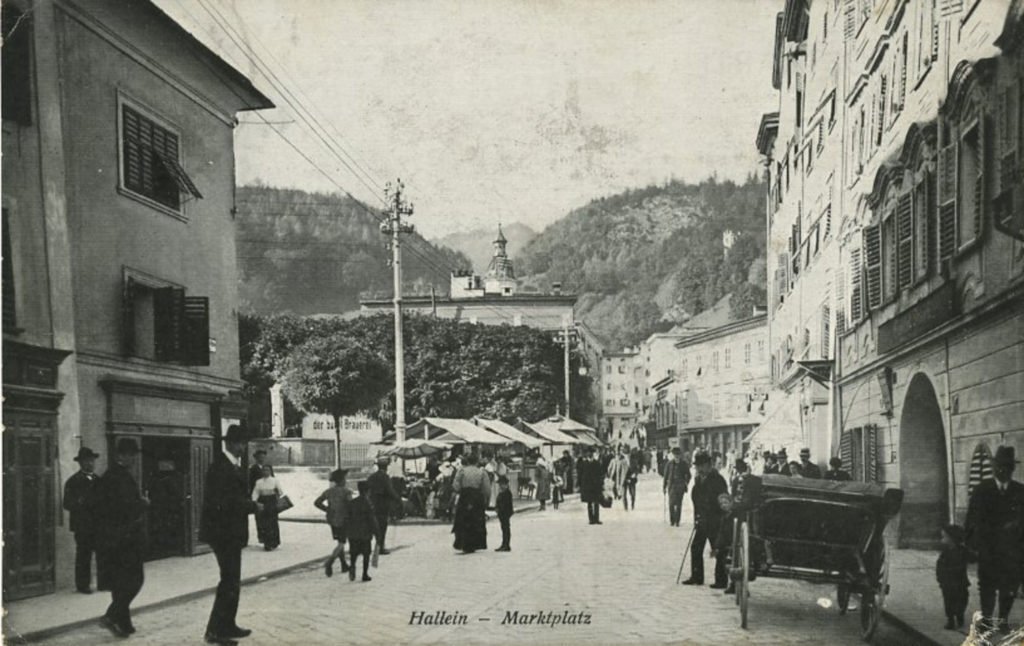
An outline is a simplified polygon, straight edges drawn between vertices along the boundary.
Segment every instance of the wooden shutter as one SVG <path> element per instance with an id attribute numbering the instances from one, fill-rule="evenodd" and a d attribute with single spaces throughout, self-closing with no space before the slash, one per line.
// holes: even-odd
<path id="1" fill-rule="evenodd" d="M 879 225 L 871 225 L 863 229 L 863 247 L 865 270 L 865 288 L 868 311 L 879 308 L 882 303 L 882 261 L 881 234 Z"/>
<path id="2" fill-rule="evenodd" d="M 906 192 L 898 198 L 896 215 L 897 249 L 897 281 L 898 289 L 904 289 L 910 286 L 914 281 L 914 265 L 913 261 L 914 247 L 914 220 L 913 215 L 912 192 Z"/>
<path id="3" fill-rule="evenodd" d="M 205 366 L 210 365 L 209 342 L 210 331 L 209 316 L 209 297 L 184 297 L 183 302 L 183 335 L 181 344 L 182 354 L 182 360 L 186 365 Z"/>
<path id="4" fill-rule="evenodd" d="M 824 237 L 827 238 L 829 237 L 831 231 L 832 213 L 832 206 L 831 202 L 826 205 L 823 215 L 824 225 Z"/>
<path id="5" fill-rule="evenodd" d="M 851 296 L 850 305 L 851 327 L 855 327 L 857 323 L 864 317 L 863 300 L 863 287 L 864 279 L 862 269 L 862 250 L 858 248 L 851 250 L 850 263 L 850 268 Z"/>
<path id="6" fill-rule="evenodd" d="M 851 430 L 847 429 L 841 432 L 839 451 L 839 456 L 842 461 L 844 467 L 853 470 L 853 434 Z"/>
<path id="7" fill-rule="evenodd" d="M 821 310 L 820 350 L 820 355 L 822 359 L 828 359 L 831 355 L 831 311 L 829 305 L 824 305 Z"/>
<path id="8" fill-rule="evenodd" d="M 123 179 L 126 189 L 145 194 L 147 186 L 147 170 L 149 166 L 145 163 L 146 159 L 142 142 L 142 121 L 139 114 L 127 106 L 122 106 L 123 164 L 124 162 Z"/>
<path id="9" fill-rule="evenodd" d="M 845 0 L 844 13 L 844 39 L 851 40 L 856 36 L 857 30 L 857 4 L 858 0 Z"/>
<path id="10" fill-rule="evenodd" d="M 837 266 L 836 291 L 835 303 L 836 311 L 835 324 L 837 340 L 846 332 L 846 315 L 847 310 L 846 303 L 846 277 L 844 269 L 841 264 Z"/>
<path id="11" fill-rule="evenodd" d="M 940 42 L 940 23 L 933 14 L 931 22 L 931 61 L 937 61 L 938 57 Z"/>
<path id="12" fill-rule="evenodd" d="M 877 482 L 878 478 L 878 455 L 877 432 L 877 426 L 873 425 L 867 425 L 864 429 L 866 480 L 870 482 Z"/>
<path id="13" fill-rule="evenodd" d="M 973 198 L 975 207 L 975 213 L 973 239 L 978 240 L 983 233 L 986 213 L 986 181 L 987 177 L 986 166 L 989 162 L 989 156 L 986 151 L 991 148 L 991 129 L 988 125 L 988 120 L 985 116 L 981 116 L 978 121 L 977 152 L 977 161 L 976 166 L 977 172 Z"/>
<path id="14" fill-rule="evenodd" d="M 879 98 L 877 110 L 876 133 L 876 145 L 881 145 L 882 140 L 886 124 L 886 104 L 888 85 L 888 78 L 883 75 L 880 79 L 880 85 Z"/>
<path id="15" fill-rule="evenodd" d="M 136 285 L 135 280 L 129 277 L 124 282 L 122 294 L 122 346 L 124 354 L 128 356 L 134 355 L 136 346 L 135 339 L 135 309 Z"/>
<path id="16" fill-rule="evenodd" d="M 181 358 L 185 292 L 183 288 L 168 287 L 154 290 L 154 358 L 158 361 L 176 361 Z"/>
<path id="17" fill-rule="evenodd" d="M 188 552 L 193 555 L 208 551 L 208 547 L 201 545 L 200 535 L 202 512 L 205 496 L 206 477 L 212 460 L 213 442 L 208 438 L 192 438 L 190 442 L 189 487 L 188 497 L 190 526 Z M 219 429 L 214 429 L 215 433 L 219 434 Z"/>
<path id="18" fill-rule="evenodd" d="M 957 14 L 963 9 L 963 0 L 938 0 L 939 4 L 938 5 L 939 17 L 946 18 Z"/>
<path id="19" fill-rule="evenodd" d="M 951 258 L 955 252 L 956 239 L 957 151 L 955 143 L 944 146 L 939 152 L 938 163 L 937 195 L 938 199 L 938 255 L 940 261 L 945 261 Z"/>

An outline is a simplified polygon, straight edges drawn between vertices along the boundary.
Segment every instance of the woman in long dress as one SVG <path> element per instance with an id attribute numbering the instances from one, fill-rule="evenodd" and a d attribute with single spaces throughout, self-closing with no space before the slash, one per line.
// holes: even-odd
<path id="1" fill-rule="evenodd" d="M 262 505 L 262 511 L 257 512 L 256 517 L 258 540 L 267 552 L 277 548 L 281 543 L 278 516 L 278 499 L 285 494 L 274 476 L 272 465 L 263 465 L 262 470 L 262 476 L 255 484 L 251 498 Z"/>
<path id="2" fill-rule="evenodd" d="M 538 456 L 536 463 L 535 479 L 536 489 L 535 495 L 540 504 L 540 511 L 545 510 L 547 501 L 551 496 L 551 475 L 548 463 L 542 456 Z"/>
<path id="3" fill-rule="evenodd" d="M 470 454 L 463 457 L 462 466 L 454 477 L 453 488 L 458 497 L 455 512 L 452 532 L 455 536 L 454 548 L 469 553 L 487 548 L 486 538 L 485 515 L 486 504 L 490 497 L 490 476 L 478 466 L 476 456 Z"/>

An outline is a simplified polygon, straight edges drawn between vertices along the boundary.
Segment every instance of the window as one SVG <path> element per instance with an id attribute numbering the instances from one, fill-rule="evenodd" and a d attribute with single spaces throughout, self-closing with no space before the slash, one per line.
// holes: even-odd
<path id="1" fill-rule="evenodd" d="M 626 372 L 626 366 L 622 365 L 619 365 L 618 368 L 618 373 L 621 374 L 625 374 Z"/>
<path id="2" fill-rule="evenodd" d="M 2 328 L 4 332 L 16 332 L 17 328 L 15 284 L 8 211 L 5 207 L 2 211 L 2 247 L 2 305 L 3 309 L 2 322 Z"/>
<path id="3" fill-rule="evenodd" d="M 744 365 L 750 365 L 751 361 L 751 345 L 749 342 L 744 345 Z"/>
<path id="4" fill-rule="evenodd" d="M 882 265 L 883 261 L 880 225 L 873 225 L 863 228 L 863 251 L 865 267 L 865 277 L 864 281 L 867 301 L 867 310 L 873 310 L 879 308 L 882 304 L 883 297 L 882 284 Z"/>
<path id="5" fill-rule="evenodd" d="M 624 406 L 629 406 L 630 402 L 631 401 L 627 398 L 624 398 L 620 399 L 620 405 L 626 407 Z"/>
<path id="6" fill-rule="evenodd" d="M 616 404 L 614 399 L 606 399 L 605 402 L 605 406 L 608 407 L 612 407 Z"/>
<path id="7" fill-rule="evenodd" d="M 719 351 L 714 351 L 712 355 L 712 370 L 717 373 L 719 369 Z"/>
<path id="8" fill-rule="evenodd" d="M 758 351 L 758 358 L 759 362 L 763 362 L 765 359 L 765 341 L 760 339 L 757 343 Z"/>
<path id="9" fill-rule="evenodd" d="M 961 137 L 959 156 L 958 194 L 957 199 L 959 216 L 956 228 L 957 249 L 959 252 L 979 238 L 981 231 L 984 200 L 984 181 L 983 172 L 984 164 L 982 135 L 980 120 L 967 130 Z"/>
<path id="10" fill-rule="evenodd" d="M 912 202 L 912 194 L 908 192 L 898 197 L 895 226 L 896 232 L 896 273 L 895 278 L 897 282 L 896 290 L 903 290 L 911 286 L 914 281 L 914 216 Z"/>
<path id="11" fill-rule="evenodd" d="M 683 358 L 681 366 L 681 375 L 683 379 L 687 378 L 689 374 L 688 367 L 688 360 Z"/>
<path id="12" fill-rule="evenodd" d="M 0 75 L 2 98 L 2 119 L 29 126 L 32 122 L 32 81 L 31 74 L 32 28 L 31 17 L 5 2 L 0 19 L 3 33 L 2 68 Z"/>
<path id="13" fill-rule="evenodd" d="M 731 348 L 727 347 L 724 351 L 724 367 L 727 369 L 731 367 Z"/>
<path id="14" fill-rule="evenodd" d="M 186 365 L 210 365 L 209 312 L 209 299 L 205 297 L 189 297 L 185 295 L 185 290 L 141 275 L 129 275 L 124 282 L 122 302 L 122 335 L 125 354 L 165 362 L 174 362 Z"/>
<path id="15" fill-rule="evenodd" d="M 606 374 L 612 374 L 612 367 L 611 365 L 607 365 L 606 368 Z"/>
<path id="16" fill-rule="evenodd" d="M 178 134 L 141 113 L 138 109 L 122 101 L 121 106 L 121 180 L 123 189 L 152 201 L 174 211 L 181 211 L 183 193 L 187 199 L 203 197 L 180 163 L 180 150 Z"/>
<path id="17" fill-rule="evenodd" d="M 611 382 L 607 382 L 606 385 L 606 390 L 611 390 L 612 388 L 612 384 Z"/>
<path id="18" fill-rule="evenodd" d="M 850 285 L 849 291 L 850 295 L 850 304 L 849 309 L 850 315 L 851 327 L 863 318 L 864 314 L 863 302 L 864 280 L 864 276 L 862 272 L 862 249 L 856 248 L 850 251 L 849 275 Z"/>
<path id="19" fill-rule="evenodd" d="M 931 273 L 935 252 L 934 227 L 931 223 L 935 212 L 935 178 L 933 173 L 927 172 L 915 188 L 913 203 L 914 252 L 913 273 L 915 282 L 927 277 Z"/>

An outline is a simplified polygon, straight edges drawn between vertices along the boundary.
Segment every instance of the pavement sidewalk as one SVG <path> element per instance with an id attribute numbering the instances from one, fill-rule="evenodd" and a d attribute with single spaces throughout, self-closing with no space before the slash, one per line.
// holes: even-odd
<path id="1" fill-rule="evenodd" d="M 86 595 L 67 588 L 53 594 L 5 603 L 2 634 L 6 643 L 27 643 L 97 622 L 110 602 L 110 593 L 100 592 Z M 282 522 L 282 546 L 277 550 L 266 552 L 255 541 L 255 523 L 250 519 L 250 546 L 242 552 L 242 585 L 249 584 L 280 576 L 323 560 L 333 546 L 329 531 L 320 512 L 317 518 L 302 522 Z M 213 553 L 194 556 L 172 557 L 145 563 L 145 584 L 132 606 L 133 615 L 213 594 L 218 582 L 218 568 Z M 388 542 L 396 551 L 441 530 L 442 521 L 404 520 L 389 530 Z M 532 500 L 516 500 L 516 513 L 537 509 L 540 504 Z M 301 519 L 282 517 L 282 521 Z"/>

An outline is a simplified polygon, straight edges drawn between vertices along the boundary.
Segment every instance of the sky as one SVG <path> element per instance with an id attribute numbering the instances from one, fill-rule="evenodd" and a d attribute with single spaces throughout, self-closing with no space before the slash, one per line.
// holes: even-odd
<path id="1" fill-rule="evenodd" d="M 595 198 L 676 178 L 695 182 L 714 174 L 723 179 L 741 180 L 759 168 L 754 141 L 761 113 L 776 110 L 777 100 L 770 83 L 775 16 L 784 0 L 200 0 L 156 0 L 159 6 L 254 81 L 279 106 L 276 110 L 242 113 L 236 133 L 237 182 L 336 192 L 345 191 L 371 205 L 381 207 L 384 183 L 400 177 L 416 210 L 411 222 L 428 238 L 518 221 L 538 230 Z M 294 144 L 319 170 L 292 149 Z"/>

